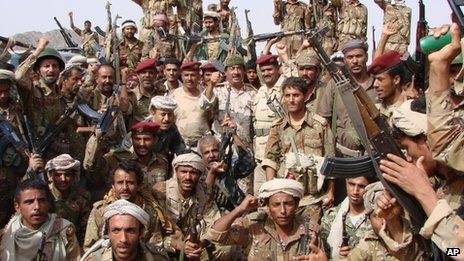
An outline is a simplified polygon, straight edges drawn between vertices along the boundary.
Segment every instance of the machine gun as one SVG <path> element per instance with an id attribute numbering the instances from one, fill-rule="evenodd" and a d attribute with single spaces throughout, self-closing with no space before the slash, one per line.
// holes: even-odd
<path id="1" fill-rule="evenodd" d="M 55 16 L 54 19 L 56 23 L 59 28 L 60 32 L 66 43 L 68 47 L 73 48 L 78 47 L 78 45 L 74 42 L 73 42 L 71 34 L 64 29 L 61 24 Z"/>
<path id="2" fill-rule="evenodd" d="M 368 154 L 377 178 L 381 181 L 383 185 L 398 201 L 403 208 L 410 214 L 412 221 L 414 234 L 418 235 L 420 229 L 424 223 L 427 217 L 424 211 L 420 206 L 416 199 L 407 193 L 398 186 L 387 181 L 383 177 L 371 146 L 375 149 L 381 158 L 386 158 L 386 155 L 390 153 L 404 158 L 404 155 L 391 135 L 387 121 L 381 114 L 365 91 L 353 78 L 349 70 L 345 65 L 341 66 L 335 64 L 330 58 L 323 48 L 321 42 L 324 34 L 328 31 L 327 26 L 317 31 L 313 31 L 308 34 L 308 40 L 312 45 L 324 66 L 328 71 L 334 80 L 341 97 L 347 109 L 348 114 L 361 141 Z M 340 167 L 349 170 L 352 165 L 348 164 Z M 423 246 L 428 247 L 428 243 Z"/>
<path id="3" fill-rule="evenodd" d="M 0 116 L 0 155 L 4 155 L 5 152 L 8 146 L 11 145 L 19 155 L 26 159 L 28 155 L 26 152 L 28 150 L 27 145 L 16 133 L 12 125 L 7 121 Z M 2 163 L 2 158 L 0 158 L 0 166 Z"/>

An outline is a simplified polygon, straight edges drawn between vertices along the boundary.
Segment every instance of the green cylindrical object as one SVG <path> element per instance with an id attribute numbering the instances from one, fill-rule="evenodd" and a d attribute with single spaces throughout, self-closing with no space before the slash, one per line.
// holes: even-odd
<path id="1" fill-rule="evenodd" d="M 432 53 L 439 50 L 449 43 L 451 43 L 451 33 L 448 31 L 447 33 L 443 35 L 438 38 L 436 38 L 433 36 L 427 36 L 420 39 L 420 47 L 422 51 L 426 54 Z"/>

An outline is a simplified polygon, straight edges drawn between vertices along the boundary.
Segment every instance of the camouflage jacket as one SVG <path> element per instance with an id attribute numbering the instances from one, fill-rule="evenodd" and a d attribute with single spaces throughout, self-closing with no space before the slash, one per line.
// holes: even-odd
<path id="1" fill-rule="evenodd" d="M 364 238 L 366 234 L 370 233 L 372 229 L 370 221 L 368 217 L 364 215 L 354 225 L 350 217 L 351 216 L 347 215 L 343 225 L 349 240 L 347 244 L 353 248 Z M 326 254 L 329 255 L 332 250 L 330 246 L 327 242 L 328 237 L 330 233 L 331 228 L 335 219 L 338 214 L 341 205 L 328 209 L 324 214 L 321 220 L 320 235 L 322 241 L 323 239 Z"/>
<path id="2" fill-rule="evenodd" d="M 379 235 L 375 234 L 372 230 L 351 250 L 346 260 L 360 261 L 359 260 L 385 261 L 408 260 L 424 260 L 424 253 L 421 249 L 418 241 L 415 240 L 411 232 L 411 227 L 410 223 L 407 219 L 403 218 L 403 239 L 400 244 L 390 237 L 385 229 L 385 224 L 380 230 Z"/>
<path id="3" fill-rule="evenodd" d="M 143 42 L 135 38 L 135 42 L 134 43 L 130 43 L 124 39 L 120 42 L 119 48 L 120 64 L 121 68 L 129 68 L 129 72 L 133 72 L 135 69 L 142 56 L 142 52 L 144 44 Z"/>
<path id="4" fill-rule="evenodd" d="M 254 214 L 249 214 L 248 216 L 238 219 L 234 222 L 229 230 L 223 232 L 217 231 L 212 228 L 209 229 L 206 238 L 210 241 L 217 244 L 232 245 L 237 245 L 242 246 L 249 261 L 277 260 L 290 261 L 293 257 L 301 255 L 302 247 L 301 242 L 304 235 L 309 235 L 308 242 L 312 242 L 322 248 L 322 242 L 318 239 L 317 230 L 307 224 L 299 216 L 295 216 L 293 223 L 293 234 L 289 236 L 287 242 L 283 243 L 279 238 L 272 220 L 265 214 L 258 215 Z"/>
<path id="5" fill-rule="evenodd" d="M 78 241 L 82 244 L 84 240 L 85 231 L 88 218 L 91 210 L 90 193 L 81 188 L 72 188 L 67 197 L 66 197 L 51 183 L 49 186 L 53 196 L 55 200 L 55 213 L 59 216 L 73 223 L 76 228 L 76 234 Z"/>

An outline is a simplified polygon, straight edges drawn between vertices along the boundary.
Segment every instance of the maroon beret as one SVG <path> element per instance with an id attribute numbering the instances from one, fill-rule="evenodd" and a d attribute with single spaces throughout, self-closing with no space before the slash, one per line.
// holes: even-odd
<path id="1" fill-rule="evenodd" d="M 262 55 L 256 60 L 256 64 L 258 65 L 273 64 L 278 64 L 278 56 L 276 55 L 268 54 L 264 54 L 266 55 Z"/>
<path id="2" fill-rule="evenodd" d="M 193 62 L 185 62 L 180 66 L 181 70 L 198 70 L 201 64 L 202 63 L 195 61 L 191 61 Z"/>
<path id="3" fill-rule="evenodd" d="M 205 71 L 208 70 L 213 70 L 217 71 L 217 70 L 214 64 L 212 63 L 207 63 L 203 65 L 200 68 L 200 69 Z"/>
<path id="4" fill-rule="evenodd" d="M 376 75 L 384 72 L 401 63 L 401 54 L 396 51 L 388 51 L 383 54 L 375 59 L 368 68 L 368 73 Z"/>
<path id="5" fill-rule="evenodd" d="M 136 73 L 138 73 L 146 69 L 151 69 L 156 70 L 156 60 L 154 59 L 146 59 L 144 60 L 139 62 L 136 67 L 135 70 Z"/>
<path id="6" fill-rule="evenodd" d="M 132 132 L 132 135 L 137 134 L 141 134 L 145 133 L 152 134 L 156 134 L 159 128 L 159 126 L 158 124 L 153 122 L 141 121 L 131 126 L 129 130 Z"/>

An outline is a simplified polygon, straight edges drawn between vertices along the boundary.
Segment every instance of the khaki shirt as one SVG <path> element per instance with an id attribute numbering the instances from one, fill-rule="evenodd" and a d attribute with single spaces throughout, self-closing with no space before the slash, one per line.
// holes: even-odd
<path id="1" fill-rule="evenodd" d="M 209 122 L 212 117 L 212 110 L 210 109 L 204 110 L 199 103 L 201 96 L 193 97 L 184 90 L 184 86 L 176 89 L 171 92 L 170 97 L 177 102 L 178 106 L 174 111 L 176 118 L 176 125 L 182 137 L 187 145 L 191 147 L 196 147 L 198 140 L 210 132 L 210 126 Z"/>
<path id="2" fill-rule="evenodd" d="M 450 248 L 464 249 L 464 221 L 453 211 L 448 203 L 443 199 L 438 201 L 436 206 L 431 213 L 421 229 L 419 234 L 427 239 L 431 239 L 443 252 Z M 461 259 L 464 257 L 462 250 L 458 258 Z"/>
<path id="3" fill-rule="evenodd" d="M 393 34 L 388 38 L 387 43 L 385 47 L 386 50 L 394 50 L 400 53 L 406 53 L 407 49 L 410 42 L 411 18 L 412 9 L 404 4 L 396 4 L 393 0 L 392 2 L 383 0 L 375 0 L 375 2 L 381 6 L 385 6 L 383 7 L 384 12 L 383 25 L 393 22 L 397 27 L 397 33 Z"/>
<path id="4" fill-rule="evenodd" d="M 190 198 L 185 198 L 181 195 L 176 177 L 175 176 L 168 180 L 155 184 L 153 188 L 155 197 L 162 206 L 171 220 L 177 224 L 185 236 L 188 234 L 189 230 L 194 224 L 194 218 L 200 218 L 199 223 L 201 231 L 199 231 L 200 241 L 204 239 L 205 228 L 210 226 L 213 222 L 221 217 L 219 210 L 211 197 L 212 193 L 212 188 L 206 189 L 202 183 L 198 183 L 194 193 Z"/>
<path id="5" fill-rule="evenodd" d="M 71 188 L 71 190 L 67 196 L 63 195 L 52 183 L 49 186 L 55 201 L 55 213 L 59 216 L 73 223 L 76 228 L 76 233 L 78 240 L 81 245 L 84 241 L 84 238 L 87 222 L 92 206 L 90 200 L 90 196 L 89 192 L 81 188 Z"/>
<path id="6" fill-rule="evenodd" d="M 334 135 L 336 138 L 336 142 L 352 150 L 358 150 L 361 148 L 361 144 L 349 117 L 344 104 L 340 96 L 333 80 L 330 80 L 326 87 L 322 98 L 318 106 L 316 113 L 321 116 L 333 120 L 333 111 L 337 111 L 336 116 L 336 127 Z M 370 76 L 368 80 L 360 84 L 366 91 L 369 97 L 375 102 L 377 98 L 375 90 L 373 86 L 374 79 Z"/>
<path id="7" fill-rule="evenodd" d="M 262 215 L 257 218 L 252 218 L 250 215 L 243 218 L 240 218 L 235 221 L 229 230 L 222 232 L 210 228 L 206 236 L 209 241 L 216 243 L 227 245 L 239 245 L 244 249 L 247 260 L 252 261 L 274 260 L 285 261 L 293 260 L 292 258 L 301 254 L 301 239 L 305 234 L 310 236 L 309 242 L 319 242 L 315 227 L 306 228 L 304 220 L 296 215 L 293 224 L 293 233 L 288 238 L 286 244 L 281 243 L 273 222 L 267 215 Z"/>
<path id="8" fill-rule="evenodd" d="M 175 239 L 180 238 L 180 231 L 176 225 L 172 222 L 161 207 L 159 203 L 147 189 L 144 188 L 139 190 L 132 200 L 130 201 L 146 211 L 150 217 L 148 228 L 141 241 L 163 247 L 172 250 L 172 240 Z M 112 189 L 105 195 L 103 200 L 98 201 L 94 204 L 87 223 L 84 243 L 83 248 L 87 251 L 97 240 L 101 238 L 103 230 L 103 217 L 105 208 L 118 199 Z"/>
<path id="9" fill-rule="evenodd" d="M 84 54 L 84 56 L 89 57 L 95 57 L 96 54 L 93 48 L 94 45 L 99 45 L 99 37 L 97 33 L 90 30 L 89 31 L 78 29 L 80 28 L 74 27 L 70 27 L 82 38 L 81 41 L 81 46 L 83 50 Z"/>
<path id="10" fill-rule="evenodd" d="M 461 143 L 464 139 L 464 134 L 462 120 L 462 111 L 461 106 L 455 106 L 452 100 L 452 95 L 450 90 L 444 90 L 446 91 L 434 92 L 430 91 L 426 93 L 427 109 L 427 118 L 428 126 L 427 141 L 431 150 L 433 158 L 459 171 L 464 171 L 464 148 Z"/>
<path id="11" fill-rule="evenodd" d="M 391 119 L 392 116 L 395 109 L 399 107 L 406 101 L 407 101 L 407 97 L 405 93 L 403 91 L 398 101 L 391 105 L 388 105 L 383 102 L 379 103 L 376 105 L 378 108 L 381 114 L 385 115 L 390 126 L 393 126 Z"/>
<path id="12" fill-rule="evenodd" d="M 164 260 L 168 261 L 169 259 L 165 251 L 161 248 L 148 244 L 140 242 L 139 245 L 138 252 L 136 256 L 135 260 L 144 261 L 164 261 Z M 106 246 L 102 246 L 101 248 L 97 249 L 84 259 L 84 261 L 111 261 L 115 260 L 113 257 L 113 251 L 111 245 Z"/>
<path id="13" fill-rule="evenodd" d="M 278 119 L 278 114 L 272 111 L 267 104 L 267 101 L 275 99 L 279 102 L 281 101 L 281 85 L 285 79 L 285 78 L 282 74 L 274 85 L 270 89 L 267 85 L 262 85 L 258 90 L 253 100 L 252 105 L 254 135 L 253 144 L 254 154 L 255 158 L 261 161 L 263 160 L 268 137 L 269 133 L 274 121 Z"/>
<path id="14" fill-rule="evenodd" d="M 206 110 L 213 107 L 215 111 L 215 120 L 213 124 L 213 132 L 220 136 L 224 131 L 224 128 L 220 126 L 222 121 L 226 115 L 226 106 L 230 92 L 229 113 L 230 117 L 237 123 L 237 134 L 244 142 L 251 143 L 252 113 L 252 101 L 256 93 L 255 88 L 248 84 L 244 84 L 241 90 L 232 89 L 227 81 L 226 83 L 219 85 L 214 88 L 214 93 L 211 101 L 207 99 L 203 93 L 200 99 L 200 107 Z"/>
<path id="15" fill-rule="evenodd" d="M 271 129 L 265 151 L 265 157 L 262 163 L 263 168 L 270 167 L 276 171 L 278 178 L 285 178 L 288 174 L 285 164 L 287 155 L 293 154 L 291 146 L 291 137 L 294 137 L 295 142 L 298 152 L 307 155 L 313 155 L 322 157 L 329 156 L 334 154 L 333 137 L 326 120 L 319 116 L 306 112 L 304 121 L 301 126 L 296 127 L 291 125 L 288 119 L 279 119 Z M 307 170 L 307 173 L 301 173 L 295 178 L 302 183 L 305 188 L 305 195 L 300 202 L 300 206 L 306 206 L 311 204 L 315 199 L 320 197 L 320 192 L 317 191 L 317 176 L 314 170 Z"/>

